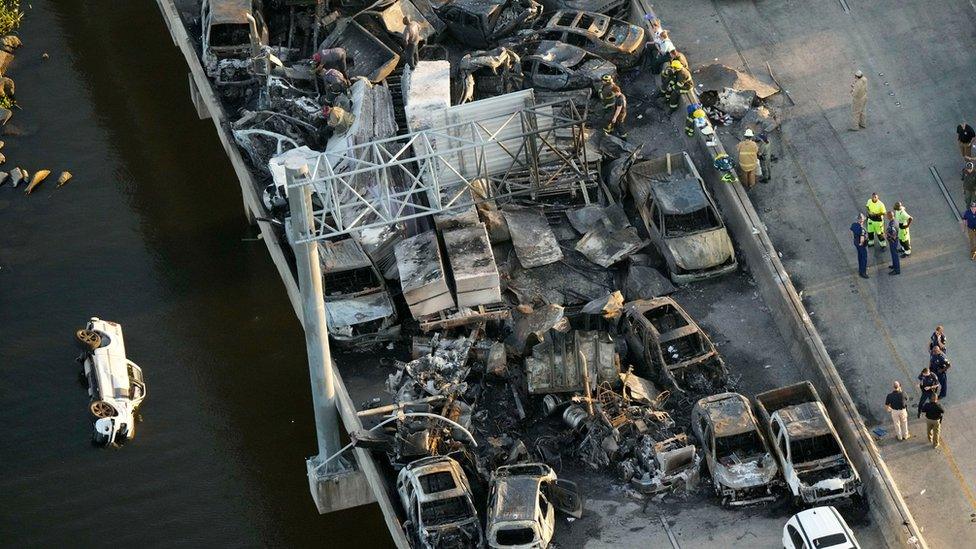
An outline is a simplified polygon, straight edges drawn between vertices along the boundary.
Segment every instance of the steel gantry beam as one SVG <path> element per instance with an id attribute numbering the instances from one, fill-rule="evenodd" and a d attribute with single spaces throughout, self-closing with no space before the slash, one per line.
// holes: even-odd
<path id="1" fill-rule="evenodd" d="M 457 210 L 485 200 L 501 200 L 521 195 L 534 196 L 582 191 L 597 184 L 598 173 L 595 160 L 587 157 L 584 129 L 585 115 L 570 98 L 536 105 L 529 93 L 528 99 L 515 106 L 503 96 L 447 109 L 443 113 L 447 122 L 432 128 L 353 146 L 340 151 L 326 151 L 308 159 L 308 177 L 294 184 L 294 189 L 310 185 L 313 191 L 315 229 L 304 241 L 327 239 L 357 230 L 393 224 L 410 219 Z"/>

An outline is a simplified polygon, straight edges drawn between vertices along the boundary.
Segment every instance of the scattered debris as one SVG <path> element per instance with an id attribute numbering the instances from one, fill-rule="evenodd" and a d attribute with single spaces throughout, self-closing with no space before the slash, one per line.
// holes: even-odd
<path id="1" fill-rule="evenodd" d="M 15 167 L 10 173 L 11 181 L 13 188 L 17 188 L 17 187 L 21 182 L 26 180 L 28 176 L 27 171 L 19 167 Z"/>
<path id="2" fill-rule="evenodd" d="M 57 187 L 61 187 L 62 186 L 72 179 L 73 175 L 68 171 L 64 171 L 59 175 Z M 6 174 L 4 174 L 3 178 L 6 179 Z"/>
<path id="3" fill-rule="evenodd" d="M 538 210 L 519 207 L 509 207 L 502 210 L 504 216 L 507 222 L 515 250 L 521 265 L 525 268 L 537 267 L 556 262 L 563 258 L 563 253 L 544 215 Z"/>
<path id="4" fill-rule="evenodd" d="M 50 172 L 49 170 L 41 170 L 35 173 L 30 183 L 26 189 L 25 194 L 30 195 L 37 186 L 46 179 Z"/>

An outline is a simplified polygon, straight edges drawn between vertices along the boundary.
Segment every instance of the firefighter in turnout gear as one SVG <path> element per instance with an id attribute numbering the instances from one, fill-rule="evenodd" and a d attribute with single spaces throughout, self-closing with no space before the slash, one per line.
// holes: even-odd
<path id="1" fill-rule="evenodd" d="M 693 103 L 687 106 L 687 113 L 685 127 L 685 132 L 688 137 L 694 137 L 696 129 L 701 129 L 707 125 L 707 119 L 706 114 L 699 103 Z"/>
<path id="2" fill-rule="evenodd" d="M 893 207 L 894 217 L 898 224 L 899 230 L 898 239 L 900 243 L 903 258 L 911 255 L 910 232 L 909 228 L 914 218 L 908 212 L 901 202 L 896 202 Z"/>
<path id="3" fill-rule="evenodd" d="M 673 112 L 680 106 L 680 94 L 690 92 L 693 86 L 693 80 L 691 75 L 687 68 L 678 60 L 672 60 L 668 66 L 661 73 L 662 84 L 660 95 L 667 97 L 669 110 Z"/>
<path id="4" fill-rule="evenodd" d="M 614 105 L 614 94 L 613 90 L 616 85 L 613 81 L 612 75 L 608 74 L 602 75 L 602 83 L 599 94 L 602 105 L 605 112 L 608 112 L 612 110 Z"/>
<path id="5" fill-rule="evenodd" d="M 872 193 L 871 198 L 867 201 L 866 206 L 868 241 L 866 246 L 873 247 L 875 238 L 879 239 L 879 244 L 882 248 L 886 247 L 886 240 L 884 234 L 884 218 L 887 211 L 886 206 L 881 202 L 877 193 Z"/>

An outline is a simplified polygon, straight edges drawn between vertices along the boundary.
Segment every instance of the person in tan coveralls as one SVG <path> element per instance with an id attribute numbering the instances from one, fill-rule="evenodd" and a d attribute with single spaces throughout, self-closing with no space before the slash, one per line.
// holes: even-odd
<path id="1" fill-rule="evenodd" d="M 866 126 L 867 81 L 862 72 L 858 69 L 855 73 L 855 79 L 851 86 L 852 108 L 852 120 L 850 130 L 855 131 Z"/>
<path id="2" fill-rule="evenodd" d="M 742 182 L 747 189 L 752 189 L 756 182 L 756 172 L 758 164 L 758 145 L 754 140 L 754 133 L 751 128 L 745 131 L 743 140 L 737 145 L 738 161 L 739 167 L 742 173 Z"/>

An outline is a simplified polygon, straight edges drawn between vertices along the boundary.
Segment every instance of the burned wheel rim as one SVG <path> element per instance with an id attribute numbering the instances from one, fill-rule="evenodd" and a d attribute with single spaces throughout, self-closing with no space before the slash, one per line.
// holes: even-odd
<path id="1" fill-rule="evenodd" d="M 98 348 L 101 343 L 101 337 L 97 332 L 86 329 L 81 329 L 76 332 L 76 337 L 78 341 L 93 350 Z"/>
<path id="2" fill-rule="evenodd" d="M 116 411 L 112 405 L 104 401 L 93 401 L 90 406 L 90 410 L 93 415 L 98 418 L 106 418 L 116 415 Z"/>

